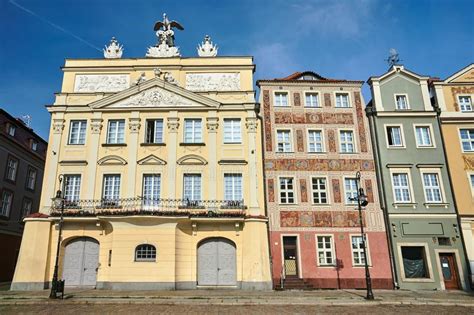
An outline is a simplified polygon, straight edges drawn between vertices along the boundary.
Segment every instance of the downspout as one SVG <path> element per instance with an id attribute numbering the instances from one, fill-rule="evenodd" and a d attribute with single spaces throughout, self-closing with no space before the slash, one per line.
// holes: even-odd
<path id="1" fill-rule="evenodd" d="M 461 220 L 458 211 L 457 203 L 451 176 L 451 173 L 449 165 L 443 132 L 441 125 L 441 119 L 440 117 L 441 111 L 437 104 L 433 104 L 434 110 L 436 111 L 439 131 L 440 133 L 442 146 L 443 150 L 443 154 L 447 170 L 449 184 L 451 191 L 455 213 L 456 213 L 456 219 L 458 226 L 458 233 L 459 233 L 464 253 L 464 258 L 466 265 L 468 273 L 469 286 L 471 290 L 474 289 L 472 281 L 472 272 L 470 267 L 470 263 L 468 257 L 463 234 L 462 229 Z"/>
<path id="2" fill-rule="evenodd" d="M 387 209 L 385 195 L 386 197 L 386 192 L 383 180 L 381 179 L 383 178 L 382 167 L 379 158 L 379 148 L 378 135 L 376 126 L 376 122 L 374 118 L 376 111 L 371 107 L 366 107 L 365 111 L 369 119 L 369 123 L 370 133 L 372 143 L 376 173 L 378 173 L 378 176 L 376 176 L 378 187 L 378 192 L 381 208 L 383 215 L 386 228 L 386 237 L 388 245 L 390 264 L 392 276 L 392 283 L 395 289 L 399 289 L 398 280 L 398 276 L 396 268 L 394 264 L 393 244 L 392 239 L 392 232 Z"/>

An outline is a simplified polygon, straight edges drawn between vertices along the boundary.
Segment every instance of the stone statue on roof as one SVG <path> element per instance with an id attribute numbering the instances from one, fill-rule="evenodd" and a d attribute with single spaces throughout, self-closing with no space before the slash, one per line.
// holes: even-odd
<path id="1" fill-rule="evenodd" d="M 158 38 L 158 44 L 155 46 L 149 47 L 146 56 L 149 57 L 161 58 L 166 57 L 180 57 L 179 47 L 175 47 L 174 39 L 175 40 L 173 28 L 184 30 L 183 26 L 177 22 L 169 20 L 166 14 L 163 14 L 163 21 L 157 21 L 155 24 L 154 29 Z"/>

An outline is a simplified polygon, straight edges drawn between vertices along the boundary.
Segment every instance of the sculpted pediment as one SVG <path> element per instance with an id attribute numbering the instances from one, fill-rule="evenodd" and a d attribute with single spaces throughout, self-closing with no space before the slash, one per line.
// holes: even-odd
<path id="1" fill-rule="evenodd" d="M 193 154 L 189 154 L 182 157 L 177 160 L 177 164 L 180 165 L 207 165 L 208 163 L 204 158 L 198 155 Z"/>
<path id="2" fill-rule="evenodd" d="M 186 108 L 207 107 L 216 108 L 221 104 L 212 99 L 195 93 L 170 83 L 164 81 L 159 78 L 155 78 L 150 80 L 140 83 L 128 89 L 89 104 L 92 109 L 109 108 Z"/>
<path id="3" fill-rule="evenodd" d="M 152 154 L 150 154 L 150 155 L 138 161 L 137 160 L 137 164 L 142 165 L 165 165 L 166 163 L 167 162 Z"/>
<path id="4" fill-rule="evenodd" d="M 116 155 L 108 155 L 98 160 L 97 163 L 99 165 L 126 165 L 127 163 L 127 161 L 121 157 Z"/>

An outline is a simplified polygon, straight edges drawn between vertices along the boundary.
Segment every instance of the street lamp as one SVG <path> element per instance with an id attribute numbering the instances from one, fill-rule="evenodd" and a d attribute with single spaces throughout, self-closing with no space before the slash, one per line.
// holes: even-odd
<path id="1" fill-rule="evenodd" d="M 54 270 L 52 282 L 51 290 L 49 298 L 52 299 L 57 299 L 57 292 L 59 291 L 58 270 L 59 260 L 60 246 L 62 238 L 63 215 L 64 211 L 64 199 L 63 194 L 61 190 L 61 184 L 63 179 L 63 175 L 59 175 L 59 188 L 56 193 L 56 197 L 52 198 L 53 204 L 55 210 L 60 208 L 61 210 L 60 214 L 59 227 L 57 245 L 55 265 Z"/>
<path id="2" fill-rule="evenodd" d="M 366 300 L 373 300 L 374 296 L 372 291 L 372 287 L 370 274 L 369 269 L 367 256 L 366 241 L 364 230 L 364 227 L 362 213 L 362 207 L 368 206 L 368 201 L 363 189 L 360 185 L 361 175 L 360 170 L 356 174 L 356 179 L 357 197 L 350 197 L 349 200 L 353 201 L 357 201 L 358 207 L 360 225 L 362 241 L 365 269 L 366 287 L 367 291 Z"/>

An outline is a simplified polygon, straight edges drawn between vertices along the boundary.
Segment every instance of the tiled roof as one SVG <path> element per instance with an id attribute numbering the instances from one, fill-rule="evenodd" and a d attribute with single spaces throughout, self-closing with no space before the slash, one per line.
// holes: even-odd
<path id="1" fill-rule="evenodd" d="M 270 79 L 265 79 L 257 80 L 257 86 L 261 82 L 282 82 L 280 83 L 290 82 L 323 83 L 348 83 L 363 84 L 365 81 L 358 81 L 338 79 L 331 79 L 323 77 L 317 73 L 312 71 L 305 71 L 303 72 L 295 72 L 287 77 Z M 315 79 L 308 80 L 304 79 L 303 76 L 311 76 Z"/>

